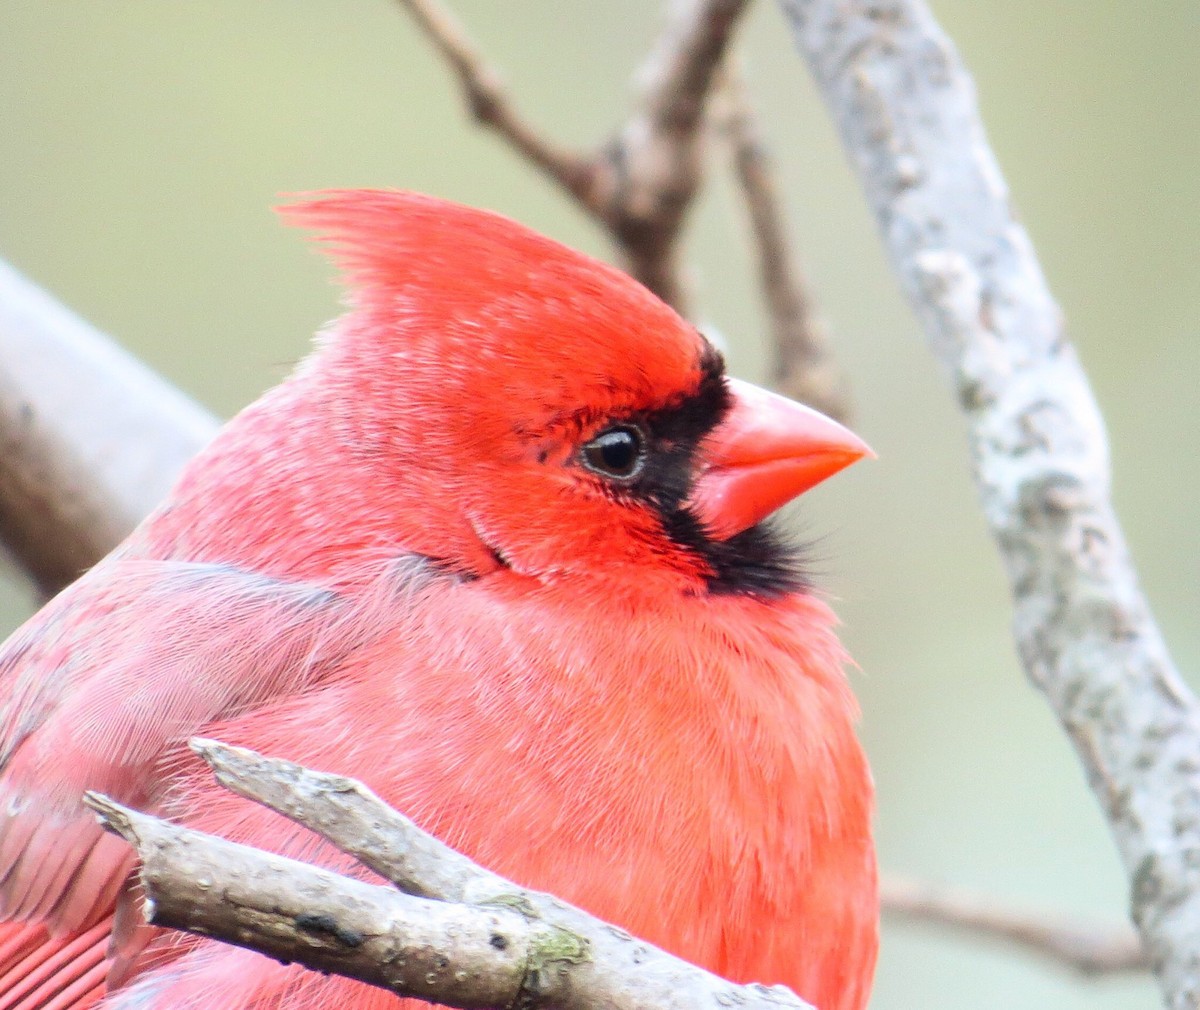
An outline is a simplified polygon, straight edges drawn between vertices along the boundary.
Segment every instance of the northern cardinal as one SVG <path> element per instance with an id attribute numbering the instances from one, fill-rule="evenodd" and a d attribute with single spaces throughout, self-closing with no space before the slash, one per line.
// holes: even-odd
<path id="1" fill-rule="evenodd" d="M 725 376 L 721 356 L 673 311 L 623 274 L 493 214 L 399 191 L 332 191 L 284 210 L 288 220 L 317 230 L 347 280 L 350 307 L 289 379 L 240 414 L 186 470 L 168 499 L 115 551 L 15 633 L 0 651 L 0 898 L 0 1008 L 85 1008 L 103 996 L 109 1010 L 363 1010 L 401 1005 L 394 996 L 345 979 L 325 978 L 239 949 L 142 926 L 129 849 L 79 805 L 85 788 L 235 840 L 347 870 L 348 860 L 288 821 L 221 791 L 185 747 L 196 733 L 358 778 L 454 847 L 518 882 L 554 893 L 683 957 L 735 980 L 786 984 L 823 1010 L 860 1010 L 866 1001 L 877 948 L 876 870 L 869 828 L 873 795 L 831 612 L 806 582 L 796 551 L 765 521 L 779 506 L 869 452 L 857 436 L 812 410 Z"/>

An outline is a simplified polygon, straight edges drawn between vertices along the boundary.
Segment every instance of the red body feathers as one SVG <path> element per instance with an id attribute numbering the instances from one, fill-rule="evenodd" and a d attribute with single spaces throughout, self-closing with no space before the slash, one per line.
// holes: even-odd
<path id="1" fill-rule="evenodd" d="M 287 212 L 322 235 L 350 285 L 350 309 L 292 378 L 240 414 L 188 469 L 168 500 L 113 554 L 15 633 L 0 654 L 0 900 L 13 925 L 0 932 L 0 1008 L 85 1008 L 107 991 L 105 1007 L 211 1010 L 395 1006 L 393 996 L 215 944 L 137 927 L 128 848 L 101 833 L 78 799 L 90 787 L 227 837 L 348 869 L 347 860 L 277 816 L 222 792 L 187 753 L 186 738 L 198 733 L 359 778 L 440 837 L 496 871 L 568 899 L 686 958 L 739 981 L 784 982 L 823 1010 L 860 1010 L 866 1002 L 878 939 L 870 777 L 852 728 L 856 713 L 829 609 L 807 589 L 792 550 L 762 521 L 776 506 L 864 453 L 861 442 L 816 414 L 724 379 L 720 357 L 674 313 L 625 276 L 493 215 L 407 194 L 333 193 Z"/>

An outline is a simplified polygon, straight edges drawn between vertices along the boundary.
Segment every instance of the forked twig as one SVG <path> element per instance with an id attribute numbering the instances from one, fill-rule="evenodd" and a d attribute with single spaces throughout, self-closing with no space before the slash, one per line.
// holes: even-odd
<path id="1" fill-rule="evenodd" d="M 667 23 L 639 75 L 641 87 L 629 120 L 592 154 L 566 153 L 530 126 L 501 85 L 498 73 L 486 62 L 457 19 L 436 0 L 399 0 L 455 71 L 475 118 L 496 132 L 572 196 L 613 238 L 630 273 L 684 315 L 687 307 L 676 254 L 680 230 L 700 181 L 706 105 L 734 29 L 749 0 L 673 0 L 668 6 Z"/>
<path id="2" fill-rule="evenodd" d="M 568 1010 L 691 1010 L 703 1006 L 736 1006 L 751 1010 L 813 1010 L 784 987 L 738 986 L 653 947 L 550 896 L 524 889 L 474 864 L 383 803 L 360 783 L 201 739 L 192 745 L 225 785 L 310 828 L 400 888 L 378 886 L 181 827 L 132 810 L 96 793 L 87 798 L 105 826 L 137 848 L 147 921 L 220 939 L 323 972 L 345 975 L 399 994 L 457 1007 L 514 1006 Z"/>

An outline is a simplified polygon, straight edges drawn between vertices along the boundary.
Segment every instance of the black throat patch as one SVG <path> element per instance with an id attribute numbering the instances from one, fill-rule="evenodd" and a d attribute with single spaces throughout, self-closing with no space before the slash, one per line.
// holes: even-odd
<path id="1" fill-rule="evenodd" d="M 701 441 L 722 421 L 732 407 L 732 398 L 725 382 L 723 358 L 710 346 L 701 358 L 702 379 L 696 391 L 678 404 L 629 418 L 645 432 L 649 443 L 645 466 L 636 479 L 627 484 L 629 494 L 647 504 L 659 514 L 665 533 L 674 543 L 700 558 L 711 573 L 707 587 L 710 593 L 773 598 L 812 587 L 803 567 L 804 548 L 766 521 L 725 540 L 715 539 L 696 515 L 684 505 L 691 493 L 696 454 Z"/>

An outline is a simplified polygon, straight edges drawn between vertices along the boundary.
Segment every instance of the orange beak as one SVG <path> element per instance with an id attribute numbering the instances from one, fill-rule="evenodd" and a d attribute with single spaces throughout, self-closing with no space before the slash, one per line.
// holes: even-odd
<path id="1" fill-rule="evenodd" d="M 760 522 L 784 504 L 863 457 L 875 455 L 865 443 L 845 427 L 810 408 L 743 381 L 731 378 L 728 383 L 734 402 L 725 419 L 701 444 L 701 470 L 688 504 L 717 539 L 726 540 Z"/>

